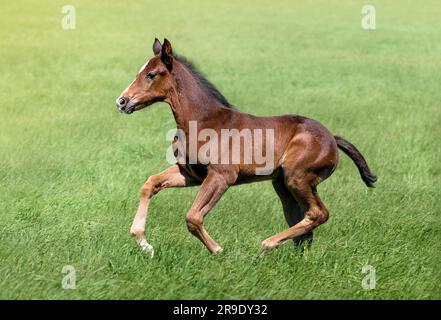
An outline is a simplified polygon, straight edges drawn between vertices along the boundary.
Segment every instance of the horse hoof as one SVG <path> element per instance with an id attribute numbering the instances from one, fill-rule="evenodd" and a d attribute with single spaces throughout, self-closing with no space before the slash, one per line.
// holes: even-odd
<path id="1" fill-rule="evenodd" d="M 223 252 L 223 248 L 221 247 L 216 248 L 218 249 L 214 249 L 216 250 L 212 252 L 213 255 L 217 255 Z"/>
<path id="2" fill-rule="evenodd" d="M 277 245 L 277 244 L 272 242 L 271 240 L 267 239 L 263 241 L 262 240 L 261 247 L 261 252 L 268 251 L 276 247 Z"/>
<path id="3" fill-rule="evenodd" d="M 153 246 L 148 243 L 148 242 L 144 240 L 139 243 L 141 250 L 149 254 L 150 254 L 151 258 L 155 257 L 154 256 L 154 250 Z"/>

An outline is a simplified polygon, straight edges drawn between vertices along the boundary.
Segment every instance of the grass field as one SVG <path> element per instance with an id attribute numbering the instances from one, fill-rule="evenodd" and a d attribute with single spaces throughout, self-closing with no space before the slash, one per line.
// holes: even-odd
<path id="1" fill-rule="evenodd" d="M 175 3 L 155 1 L 9 1 L 1 0 L 0 23 L 0 114 L 0 298 L 101 299 L 174 299 L 327 299 L 441 299 L 440 245 L 441 29 L 441 6 L 438 0 L 424 1 L 424 5 L 411 1 L 369 1 L 376 7 L 377 30 L 365 31 L 360 26 L 362 1 L 226 1 L 216 4 L 205 1 L 179 1 Z M 163 190 L 152 202 L 147 234 L 157 253 L 153 260 L 137 249 L 128 232 L 138 203 L 139 188 L 148 176 L 167 168 L 165 133 L 175 125 L 167 104 L 158 104 L 128 117 L 117 112 L 114 102 L 152 52 L 151 47 L 154 37 L 170 39 L 176 51 L 190 58 L 239 110 L 260 115 L 299 114 L 317 119 L 335 133 L 348 139 L 362 151 L 379 180 L 375 190 L 365 188 L 353 163 L 343 153 L 337 171 L 318 189 L 331 214 L 329 221 L 316 230 L 313 246 L 302 255 L 289 244 L 262 257 L 256 256 L 262 240 L 286 227 L 280 203 L 269 181 L 230 189 L 206 220 L 207 229 L 224 248 L 223 254 L 214 257 L 186 230 L 185 215 L 197 193 L 197 188 Z M 77 18 L 75 31 L 61 29 L 61 7 L 66 4 L 75 5 Z M 77 272 L 76 290 L 61 288 L 64 265 L 73 265 Z M 376 288 L 368 291 L 362 287 L 364 265 L 370 265 L 376 269 Z"/>

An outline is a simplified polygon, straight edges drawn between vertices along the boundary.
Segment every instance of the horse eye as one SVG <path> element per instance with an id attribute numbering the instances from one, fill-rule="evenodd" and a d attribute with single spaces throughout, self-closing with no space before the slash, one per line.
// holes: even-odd
<path id="1" fill-rule="evenodd" d="M 156 74 L 157 73 L 151 72 L 150 71 L 147 75 L 147 77 L 151 80 L 153 80 L 155 78 Z"/>

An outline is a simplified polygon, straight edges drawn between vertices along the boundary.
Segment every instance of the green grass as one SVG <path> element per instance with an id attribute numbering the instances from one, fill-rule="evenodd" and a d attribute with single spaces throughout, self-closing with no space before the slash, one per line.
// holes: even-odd
<path id="1" fill-rule="evenodd" d="M 0 24 L 0 298 L 101 299 L 108 298 L 249 299 L 441 299 L 440 244 L 441 30 L 439 0 L 425 1 L 423 5 L 410 1 L 370 1 L 377 9 L 377 30 L 367 32 L 360 27 L 362 1 L 224 1 L 216 5 L 205 1 L 178 1 L 174 4 L 157 1 L 68 1 L 77 9 L 77 30 L 61 30 L 63 1 L 2 1 Z M 344 154 L 334 175 L 318 188 L 331 213 L 330 220 L 316 230 L 314 245 L 302 255 L 289 244 L 260 258 L 257 254 L 261 241 L 286 227 L 280 204 L 269 182 L 231 188 L 206 219 L 207 229 L 224 248 L 223 254 L 214 257 L 186 230 L 185 215 L 197 193 L 197 188 L 165 190 L 151 202 L 148 238 L 158 251 L 152 260 L 138 250 L 128 232 L 137 206 L 139 189 L 146 177 L 167 167 L 165 133 L 175 126 L 168 105 L 159 104 L 129 117 L 118 113 L 113 103 L 151 53 L 153 37 L 170 39 L 176 51 L 192 59 L 241 111 L 262 115 L 296 113 L 319 120 L 334 132 L 353 142 L 363 153 L 379 179 L 375 190 L 365 188 L 353 163 Z M 77 271 L 77 290 L 61 289 L 63 265 L 73 265 Z M 376 269 L 377 285 L 372 291 L 362 289 L 363 265 L 371 265 Z"/>

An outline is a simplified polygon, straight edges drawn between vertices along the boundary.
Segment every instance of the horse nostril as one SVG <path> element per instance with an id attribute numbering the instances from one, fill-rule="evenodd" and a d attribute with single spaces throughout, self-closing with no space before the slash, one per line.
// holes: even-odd
<path id="1" fill-rule="evenodd" d="M 128 113 L 129 109 L 131 108 L 130 105 L 131 101 L 130 98 L 129 98 L 125 96 L 121 96 L 116 99 L 116 105 L 117 107 L 121 112 Z"/>
<path id="2" fill-rule="evenodd" d="M 121 107 L 125 105 L 126 104 L 126 100 L 124 98 L 120 98 L 118 102 Z"/>

